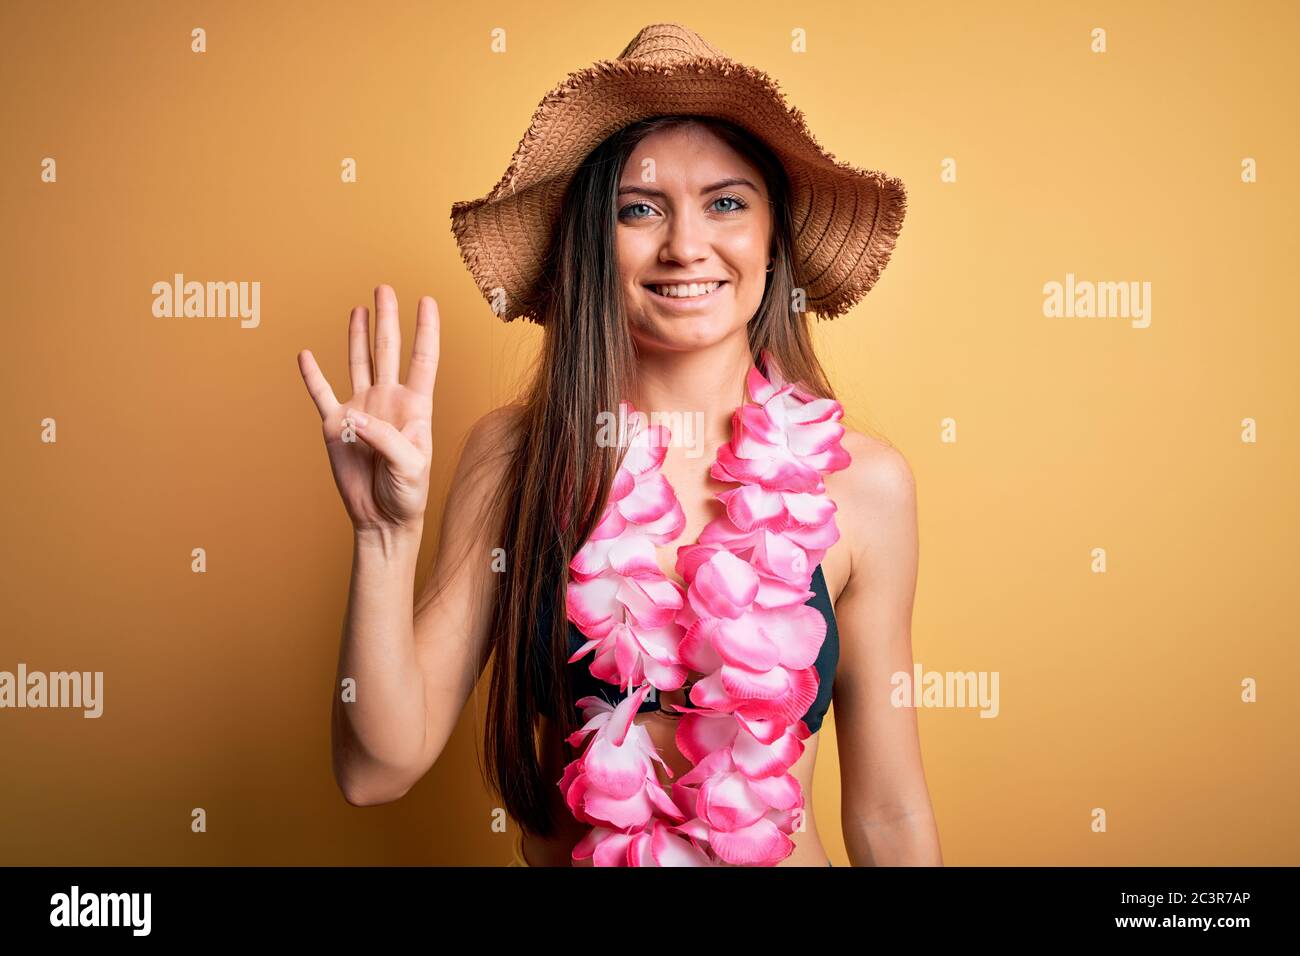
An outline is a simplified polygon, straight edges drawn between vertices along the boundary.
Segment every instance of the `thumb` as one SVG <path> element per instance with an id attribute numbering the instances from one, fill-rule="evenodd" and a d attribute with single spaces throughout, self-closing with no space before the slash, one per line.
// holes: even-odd
<path id="1" fill-rule="evenodd" d="M 404 435 L 388 422 L 369 414 L 347 408 L 344 415 L 344 420 L 351 420 L 356 434 L 367 445 L 379 453 L 394 470 L 400 473 L 415 475 L 422 471 L 424 462 L 421 454 Z"/>

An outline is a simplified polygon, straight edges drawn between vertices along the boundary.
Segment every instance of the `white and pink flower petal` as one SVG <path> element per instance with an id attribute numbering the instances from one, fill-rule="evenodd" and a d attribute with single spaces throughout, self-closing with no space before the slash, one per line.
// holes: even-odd
<path id="1" fill-rule="evenodd" d="M 621 688 L 636 688 L 615 706 L 590 696 L 581 700 L 586 725 L 567 739 L 576 748 L 586 739 L 586 751 L 566 767 L 559 784 L 574 818 L 593 827 L 574 850 L 574 859 L 591 858 L 595 865 L 776 865 L 794 849 L 790 838 L 805 797 L 790 770 L 811 733 L 802 717 L 817 695 L 820 679 L 813 665 L 825 639 L 826 621 L 809 605 L 811 574 L 840 535 L 822 475 L 848 466 L 841 405 L 785 380 L 772 353 L 761 353 L 767 377 L 752 367 L 745 380 L 753 405 L 741 405 L 732 417 L 732 440 L 720 447 L 709 473 L 740 486 L 717 495 L 725 511 L 706 525 L 695 545 L 678 547 L 676 567 L 686 586 L 670 580 L 658 565 L 656 547 L 673 542 L 685 526 L 685 513 L 661 469 L 671 435 L 622 402 L 632 433 L 601 521 L 570 563 L 569 618 L 589 639 L 572 660 L 594 651 L 588 668 L 595 677 Z M 693 766 L 665 791 L 656 777 L 655 764 L 672 773 L 635 714 L 649 688 L 678 689 L 692 670 L 704 675 L 693 686 L 676 735 L 677 748 Z"/>
<path id="2" fill-rule="evenodd" d="M 762 819 L 747 827 L 729 832 L 715 832 L 710 835 L 710 848 L 726 863 L 741 866 L 771 866 L 788 857 L 794 848 L 793 841 L 770 820 Z"/>

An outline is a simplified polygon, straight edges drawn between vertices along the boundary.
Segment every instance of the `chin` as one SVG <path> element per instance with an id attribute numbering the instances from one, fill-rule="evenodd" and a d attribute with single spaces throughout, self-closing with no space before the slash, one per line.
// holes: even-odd
<path id="1" fill-rule="evenodd" d="M 711 346 L 734 334 L 737 327 L 744 329 L 744 323 L 737 324 L 733 317 L 709 317 L 695 316 L 688 318 L 653 318 L 644 322 L 633 330 L 635 337 L 644 343 L 663 349 L 675 351 L 693 351 Z"/>

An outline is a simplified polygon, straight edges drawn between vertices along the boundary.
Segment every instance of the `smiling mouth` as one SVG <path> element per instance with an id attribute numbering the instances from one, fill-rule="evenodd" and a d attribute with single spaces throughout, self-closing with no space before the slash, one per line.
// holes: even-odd
<path id="1" fill-rule="evenodd" d="M 660 298 L 685 300 L 700 299 L 709 297 L 726 284 L 724 280 L 715 282 L 676 284 L 651 284 L 644 286 Z"/>

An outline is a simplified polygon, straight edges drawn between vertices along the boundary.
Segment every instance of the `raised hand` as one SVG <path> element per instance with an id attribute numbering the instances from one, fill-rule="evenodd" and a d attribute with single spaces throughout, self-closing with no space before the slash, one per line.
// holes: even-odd
<path id="1" fill-rule="evenodd" d="M 368 309 L 361 305 L 352 310 L 348 326 L 349 363 L 352 397 L 344 404 L 339 403 L 309 349 L 297 354 L 300 373 L 321 416 L 323 434 L 334 478 L 350 518 L 357 533 L 421 531 L 427 501 L 432 444 L 431 435 L 432 399 L 439 359 L 440 323 L 436 300 L 426 295 L 418 302 L 415 338 L 406 383 L 399 383 L 401 337 L 396 297 L 390 285 L 378 285 L 375 290 L 375 340 L 372 372 Z"/>

